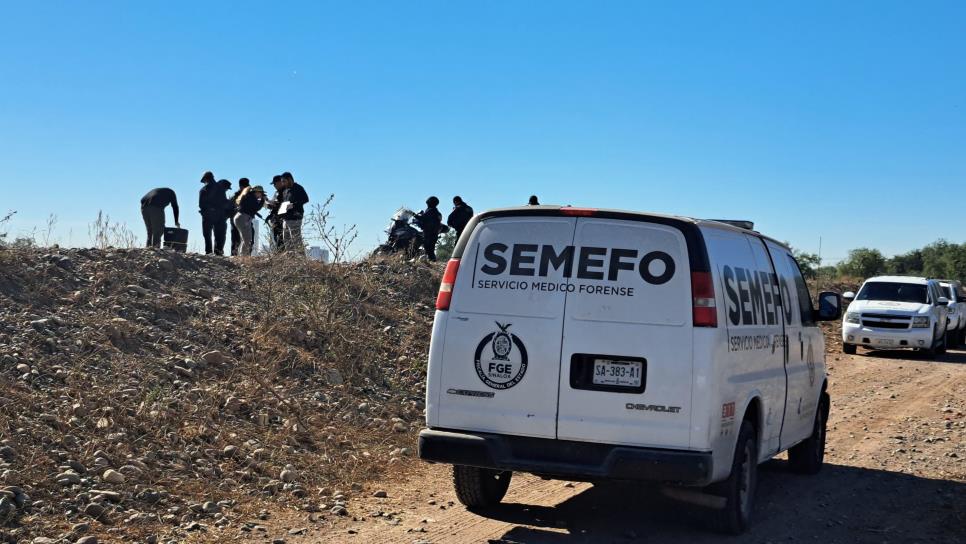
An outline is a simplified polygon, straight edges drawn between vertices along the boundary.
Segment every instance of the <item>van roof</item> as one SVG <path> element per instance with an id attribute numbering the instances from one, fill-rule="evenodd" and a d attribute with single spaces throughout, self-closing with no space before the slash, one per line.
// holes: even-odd
<path id="1" fill-rule="evenodd" d="M 875 276 L 877 277 L 868 278 L 865 282 L 882 282 L 903 283 L 923 285 L 927 284 L 929 280 L 923 277 L 905 276 Z"/>
<path id="2" fill-rule="evenodd" d="M 480 220 L 494 217 L 520 215 L 559 215 L 568 208 L 580 211 L 592 212 L 593 216 L 597 217 L 632 220 L 657 220 L 668 223 L 675 222 L 682 222 L 700 227 L 734 231 L 749 234 L 772 242 L 790 251 L 790 247 L 786 243 L 762 234 L 758 231 L 742 228 L 734 224 L 714 220 L 700 219 L 684 216 L 678 216 L 658 213 L 616 209 L 594 208 L 588 208 L 554 205 L 539 205 L 537 206 L 524 206 L 497 208 L 485 211 L 478 216 Z"/>

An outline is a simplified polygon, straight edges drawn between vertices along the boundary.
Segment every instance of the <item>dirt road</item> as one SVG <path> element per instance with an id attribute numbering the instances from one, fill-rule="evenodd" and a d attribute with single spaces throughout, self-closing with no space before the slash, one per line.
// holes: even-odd
<path id="1" fill-rule="evenodd" d="M 503 505 L 489 511 L 469 512 L 454 500 L 449 467 L 424 465 L 416 461 L 405 476 L 373 484 L 348 501 L 349 517 L 326 516 L 309 525 L 304 536 L 289 537 L 289 542 L 426 543 L 701 542 L 966 542 L 966 351 L 950 352 L 936 361 L 925 360 L 912 353 L 896 351 L 853 356 L 829 353 L 830 391 L 833 400 L 825 469 L 816 477 L 790 474 L 779 457 L 761 467 L 754 528 L 741 538 L 730 538 L 711 533 L 704 524 L 701 509 L 668 499 L 653 490 L 627 485 L 597 485 L 544 480 L 516 474 Z M 371 497 L 376 489 L 386 490 L 388 498 Z"/>

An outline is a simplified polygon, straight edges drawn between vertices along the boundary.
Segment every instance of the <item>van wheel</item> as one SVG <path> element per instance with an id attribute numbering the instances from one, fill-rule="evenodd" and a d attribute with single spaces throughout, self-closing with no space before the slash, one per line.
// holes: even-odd
<path id="1" fill-rule="evenodd" d="M 843 348 L 842 346 L 843 353 L 852 355 L 856 354 L 857 348 L 856 350 L 856 345 L 852 344 L 843 343 Z"/>
<path id="2" fill-rule="evenodd" d="M 827 420 L 830 403 L 829 395 L 823 392 L 816 413 L 811 437 L 788 450 L 789 467 L 794 472 L 802 474 L 815 474 L 819 472 L 823 465 L 825 449 Z"/>
<path id="3" fill-rule="evenodd" d="M 751 422 L 744 420 L 740 428 L 730 475 L 727 479 L 712 486 L 711 492 L 725 498 L 725 508 L 714 511 L 713 518 L 715 528 L 724 533 L 736 535 L 745 532 L 750 526 L 750 521 L 757 481 L 757 437 L 755 429 Z"/>
<path id="4" fill-rule="evenodd" d="M 503 471 L 458 465 L 454 465 L 453 470 L 454 487 L 459 501 L 464 505 L 471 508 L 480 508 L 492 506 L 498 504 L 506 494 L 512 475 L 512 471 Z"/>

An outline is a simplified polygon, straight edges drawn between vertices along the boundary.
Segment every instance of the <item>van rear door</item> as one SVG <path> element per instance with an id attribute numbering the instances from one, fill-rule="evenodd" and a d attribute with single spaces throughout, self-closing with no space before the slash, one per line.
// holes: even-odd
<path id="1" fill-rule="evenodd" d="M 555 438 L 558 384 L 560 377 L 560 351 L 566 293 L 569 283 L 564 264 L 572 248 L 576 219 L 571 217 L 510 215 L 485 218 L 474 230 L 463 252 L 447 318 L 442 357 L 441 385 L 438 389 L 438 426 L 445 428 L 547 438 Z"/>
<path id="2" fill-rule="evenodd" d="M 579 217 L 573 242 L 577 252 L 573 273 L 574 287 L 567 298 L 564 327 L 557 438 L 639 446 L 689 447 L 692 368 L 692 302 L 689 258 L 685 234 L 674 226 L 637 220 Z"/>

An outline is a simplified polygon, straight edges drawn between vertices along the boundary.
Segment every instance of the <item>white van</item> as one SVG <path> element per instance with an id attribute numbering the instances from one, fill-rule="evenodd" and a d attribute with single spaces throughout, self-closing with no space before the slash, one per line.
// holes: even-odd
<path id="1" fill-rule="evenodd" d="M 458 242 L 440 288 L 428 364 L 426 425 L 419 437 L 419 454 L 423 460 L 453 464 L 456 493 L 466 507 L 484 507 L 501 501 L 514 470 L 568 480 L 645 480 L 706 489 L 696 492 L 674 487 L 713 508 L 722 530 L 741 533 L 749 524 L 758 464 L 787 449 L 792 469 L 816 473 L 823 461 L 827 410 L 824 336 L 815 321 L 838 319 L 842 300 L 834 293 L 821 294 L 821 311 L 813 310 L 807 286 L 787 246 L 752 230 L 721 222 L 640 213 L 567 207 L 535 206 L 490 211 L 473 218 Z"/>

